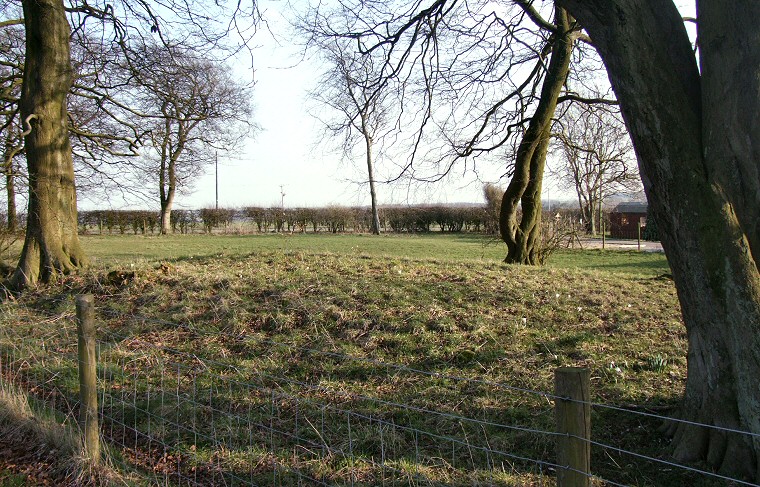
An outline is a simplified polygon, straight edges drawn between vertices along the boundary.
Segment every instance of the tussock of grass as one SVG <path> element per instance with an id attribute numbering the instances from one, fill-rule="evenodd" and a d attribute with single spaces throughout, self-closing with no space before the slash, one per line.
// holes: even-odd
<path id="1" fill-rule="evenodd" d="M 32 407 L 28 395 L 4 383 L 0 389 L 0 435 L 6 445 L 23 445 L 27 456 L 33 456 L 40 463 L 46 466 L 47 470 L 31 472 L 35 482 L 64 486 L 127 485 L 127 477 L 118 473 L 109 465 L 110 461 L 107 457 L 103 465 L 93 465 L 83 454 L 82 446 L 78 431 L 68 426 L 43 405 Z M 17 476 L 18 481 L 25 485 L 24 476 Z"/>
<path id="2" fill-rule="evenodd" d="M 5 439 L 26 437 L 30 435 L 37 439 L 36 445 L 40 448 L 51 448 L 65 457 L 73 457 L 80 451 L 81 446 L 76 434 L 68 428 L 60 424 L 53 418 L 46 414 L 44 410 L 34 411 L 29 403 L 28 397 L 23 393 L 3 383 L 0 389 L 0 425 L 3 431 Z"/>

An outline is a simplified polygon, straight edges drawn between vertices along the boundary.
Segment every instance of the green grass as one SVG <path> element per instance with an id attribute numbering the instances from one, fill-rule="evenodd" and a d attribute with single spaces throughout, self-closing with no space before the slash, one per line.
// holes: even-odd
<path id="1" fill-rule="evenodd" d="M 0 487 L 23 487 L 27 485 L 26 476 L 20 474 L 16 474 L 8 470 L 0 469 Z"/>
<path id="2" fill-rule="evenodd" d="M 84 245 L 96 264 L 91 271 L 4 303 L 2 350 L 17 350 L 21 341 L 30 343 L 35 357 L 48 357 L 46 363 L 29 368 L 29 378 L 55 372 L 63 390 L 76 391 L 75 370 L 65 357 L 73 352 L 73 296 L 87 292 L 95 294 L 101 325 L 101 373 L 130 407 L 104 405 L 106 412 L 165 438 L 171 457 L 197 475 L 213 475 L 217 466 L 253 477 L 261 484 L 295 485 L 297 478 L 270 465 L 289 466 L 339 485 L 379 485 L 381 478 L 406 484 L 412 478 L 421 485 L 471 485 L 495 479 L 503 485 L 552 484 L 551 475 L 522 462 L 504 463 L 498 473 L 486 467 L 494 461 L 469 446 L 479 445 L 524 456 L 554 460 L 552 438 L 448 419 L 411 409 L 401 410 L 387 405 L 391 402 L 499 423 L 546 430 L 553 429 L 552 405 L 540 396 L 511 392 L 498 386 L 416 374 L 368 362 L 379 361 L 447 375 L 506 384 L 519 388 L 551 392 L 555 367 L 580 366 L 591 368 L 594 402 L 630 404 L 672 413 L 684 386 L 687 342 L 672 281 L 657 277 L 669 271 L 662 254 L 605 251 L 559 252 L 545 269 L 500 264 L 502 248 L 479 236 L 418 236 L 274 235 L 260 236 L 84 237 Z M 593 410 L 593 439 L 649 455 L 668 458 L 667 440 L 656 433 L 659 422 L 611 410 Z M 652 486 L 711 485 L 703 479 L 594 448 L 593 472 L 618 482 Z M 252 444 L 240 422 L 296 432 L 314 443 L 296 448 L 282 437 L 263 440 Z M 139 441 L 134 461 L 159 475 L 167 457 L 151 455 L 150 445 Z M 390 424 L 405 424 L 446 437 L 467 438 L 464 445 L 413 435 Z M 200 438 L 170 425 L 175 416 L 198 429 Z M 134 269 L 135 276 L 124 280 L 107 277 L 110 269 Z M 369 460 L 383 456 L 396 473 L 380 472 Z M 220 452 L 207 437 L 222 436 L 235 448 Z M 340 451 L 353 450 L 353 458 L 321 450 L 323 441 Z M 349 417 L 324 405 L 335 405 L 362 415 Z"/>
<path id="3" fill-rule="evenodd" d="M 492 237 L 470 234 L 384 235 L 380 236 L 344 234 L 202 235 L 143 236 L 128 235 L 118 236 L 82 236 L 82 243 L 94 264 L 109 266 L 126 266 L 148 262 L 202 257 L 243 255 L 266 251 L 326 253 L 404 258 L 414 260 L 432 259 L 455 262 L 469 261 L 500 262 L 507 252 L 504 244 Z M 602 250 L 560 250 L 553 254 L 548 263 L 549 268 L 599 270 L 644 277 L 655 277 L 669 272 L 667 261 L 662 253 Z"/>

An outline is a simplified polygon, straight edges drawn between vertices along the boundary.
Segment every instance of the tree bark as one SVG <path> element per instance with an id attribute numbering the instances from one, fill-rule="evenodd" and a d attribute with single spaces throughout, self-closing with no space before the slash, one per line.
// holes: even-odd
<path id="1" fill-rule="evenodd" d="M 760 433 L 760 274 L 757 267 L 760 184 L 757 171 L 760 158 L 760 37 L 755 21 L 760 17 L 760 2 L 749 0 L 700 2 L 700 73 L 681 16 L 670 0 L 558 0 L 583 23 L 604 61 L 639 158 L 641 176 L 675 280 L 689 342 L 687 383 L 682 409 L 682 417 L 699 423 Z M 755 437 L 676 423 L 669 428 L 674 437 L 674 457 L 681 461 L 705 461 L 724 474 L 759 481 L 760 441 Z"/>
<path id="2" fill-rule="evenodd" d="M 371 232 L 376 235 L 380 235 L 380 225 L 376 194 L 374 177 L 374 173 L 372 153 L 372 139 L 365 131 L 364 135 L 366 152 L 366 158 L 368 173 L 370 190 L 372 219 L 371 224 Z"/>
<path id="3" fill-rule="evenodd" d="M 161 146 L 159 177 L 159 190 L 161 213 L 161 235 L 167 235 L 171 229 L 171 213 L 176 191 L 177 182 L 176 177 L 176 163 L 184 147 L 184 133 L 181 121 L 177 126 L 178 147 L 174 148 L 172 146 L 173 124 L 168 110 L 169 102 L 163 102 L 162 111 L 165 116 L 163 138 Z"/>
<path id="4" fill-rule="evenodd" d="M 62 0 L 23 0 L 26 38 L 26 56 L 20 103 L 21 121 L 29 121 L 31 129 L 25 138 L 25 144 L 29 177 L 29 203 L 26 236 L 19 263 L 8 285 L 15 290 L 54 279 L 58 274 L 71 272 L 83 266 L 86 260 L 77 235 L 77 209 L 71 146 L 68 133 L 66 100 L 72 77 L 69 42 L 70 31 Z"/>
<path id="5" fill-rule="evenodd" d="M 171 228 L 171 213 L 176 191 L 176 179 L 174 162 L 170 161 L 167 171 L 168 183 L 165 187 L 163 172 L 162 170 L 161 183 L 161 192 L 160 196 L 161 214 L 161 234 L 165 235 L 169 233 Z"/>
<path id="6" fill-rule="evenodd" d="M 558 30 L 553 39 L 551 57 L 542 88 L 538 105 L 518 148 L 513 176 L 503 196 L 499 218 L 500 234 L 508 249 L 505 262 L 521 264 L 536 265 L 541 264 L 542 259 L 539 245 L 542 207 L 541 202 L 541 192 L 543 175 L 550 137 L 551 121 L 555 111 L 558 98 L 567 77 L 574 39 L 570 26 L 571 20 L 566 11 L 557 7 L 555 15 L 555 24 Z M 518 222 L 518 205 L 522 206 L 522 214 Z"/>

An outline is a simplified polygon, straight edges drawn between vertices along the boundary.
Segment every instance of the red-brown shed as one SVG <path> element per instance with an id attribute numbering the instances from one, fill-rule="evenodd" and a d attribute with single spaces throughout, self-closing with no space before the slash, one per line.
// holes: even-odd
<path id="1" fill-rule="evenodd" d="M 617 205 L 610 213 L 610 236 L 613 238 L 621 238 L 634 239 L 639 237 L 639 224 L 642 229 L 646 226 L 647 206 L 647 202 L 624 202 Z"/>

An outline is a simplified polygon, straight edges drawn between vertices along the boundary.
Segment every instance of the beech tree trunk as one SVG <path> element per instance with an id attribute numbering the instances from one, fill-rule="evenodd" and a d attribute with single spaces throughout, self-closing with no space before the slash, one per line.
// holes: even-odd
<path id="1" fill-rule="evenodd" d="M 66 100 L 72 77 L 69 42 L 70 31 L 62 0 L 22 0 L 26 37 L 26 56 L 20 103 L 21 121 L 29 121 L 31 129 L 25 139 L 30 191 L 26 237 L 19 263 L 8 286 L 17 289 L 54 279 L 57 274 L 72 272 L 85 264 L 85 256 L 77 236 L 77 212 L 72 153 L 68 132 Z"/>
<path id="2" fill-rule="evenodd" d="M 511 263 L 537 265 L 541 264 L 540 239 L 542 206 L 541 201 L 542 181 L 550 138 L 551 121 L 555 111 L 558 98 L 567 77 L 574 40 L 574 35 L 570 27 L 571 20 L 566 11 L 556 7 L 555 24 L 560 32 L 553 37 L 551 57 L 541 91 L 539 103 L 518 148 L 513 176 L 503 196 L 499 217 L 500 236 L 509 248 L 504 262 Z M 518 222 L 518 210 L 521 206 L 522 212 Z"/>
<path id="3" fill-rule="evenodd" d="M 184 135 L 182 122 L 178 123 L 177 136 L 179 140 L 177 149 L 172 147 L 172 143 L 173 125 L 170 117 L 171 113 L 168 101 L 164 101 L 162 108 L 162 112 L 166 117 L 164 121 L 164 129 L 160 149 L 159 190 L 161 213 L 161 234 L 166 235 L 170 233 L 171 229 L 171 213 L 176 192 L 177 181 L 176 178 L 176 162 L 184 148 Z"/>
<path id="4" fill-rule="evenodd" d="M 170 233 L 171 229 L 171 213 L 176 191 L 176 179 L 174 167 L 174 162 L 169 162 L 167 171 L 161 170 L 160 183 L 161 226 L 161 234 L 166 235 Z"/>
<path id="5" fill-rule="evenodd" d="M 703 0 L 699 2 L 700 71 L 680 15 L 671 0 L 558 0 L 582 22 L 604 60 L 638 156 L 643 183 L 673 274 L 689 339 L 687 384 L 682 409 L 683 418 L 701 423 L 760 434 L 760 274 L 756 263 L 760 255 L 760 176 L 760 32 L 756 23 L 760 15 L 760 3 L 756 0 Z M 672 424 L 674 455 L 678 461 L 705 461 L 724 474 L 759 482 L 760 441 L 757 437 L 683 424 Z"/>

